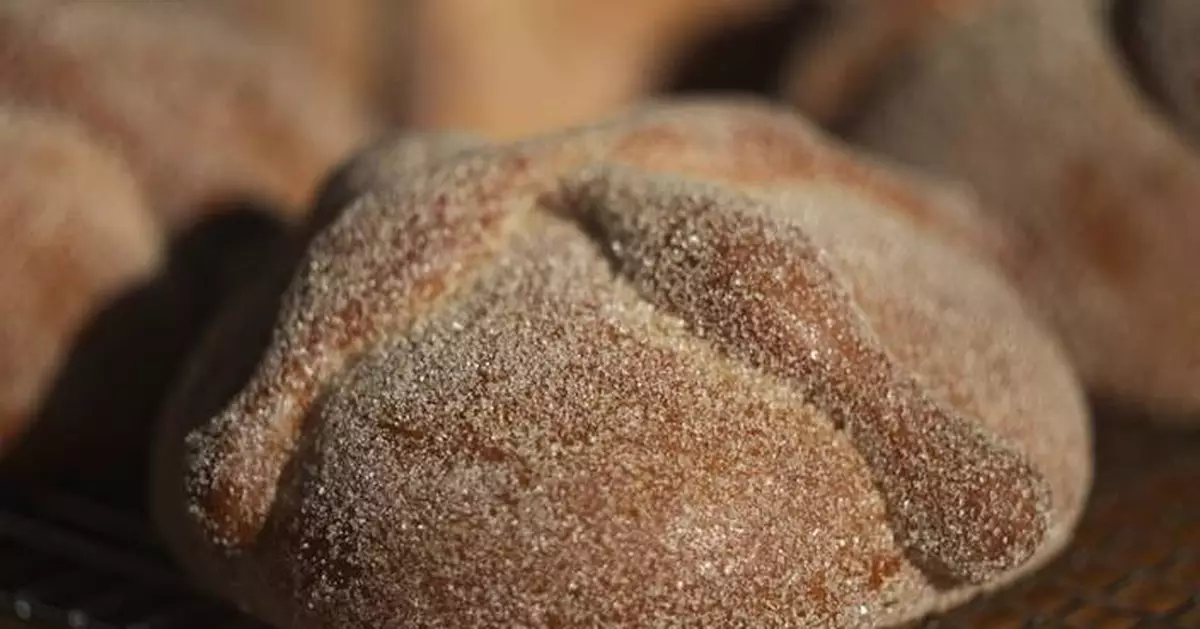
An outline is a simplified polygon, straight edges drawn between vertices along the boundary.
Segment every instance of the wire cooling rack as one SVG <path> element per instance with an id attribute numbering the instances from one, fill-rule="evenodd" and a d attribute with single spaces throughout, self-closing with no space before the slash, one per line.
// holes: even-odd
<path id="1" fill-rule="evenodd" d="M 1012 587 L 947 614 L 917 624 L 927 629 L 1200 629 L 1200 431 L 1173 433 L 1128 424 L 1103 427 L 1098 434 L 1097 479 L 1092 501 L 1072 545 L 1052 565 Z M 53 493 L 0 493 L 0 629 L 249 629 L 262 626 L 195 594 L 175 572 L 139 519 Z"/>
<path id="2" fill-rule="evenodd" d="M 0 629 L 34 628 L 57 629 L 248 629 L 260 626 L 194 593 L 157 550 L 153 537 L 137 520 L 82 501 L 50 493 L 0 492 Z"/>

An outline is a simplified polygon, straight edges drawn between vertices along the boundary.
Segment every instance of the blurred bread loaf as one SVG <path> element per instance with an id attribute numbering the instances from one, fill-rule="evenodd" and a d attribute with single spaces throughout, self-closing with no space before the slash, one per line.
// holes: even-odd
<path id="1" fill-rule="evenodd" d="M 413 0 L 175 0 L 231 21 L 260 43 L 292 49 L 294 62 L 322 77 L 324 84 L 341 86 L 357 106 L 370 113 L 380 113 L 384 105 L 379 101 L 390 80 L 403 80 L 402 70 L 409 64 L 407 49 L 403 48 L 407 8 Z M 398 72 L 390 66 L 399 66 Z"/>
<path id="2" fill-rule="evenodd" d="M 0 455 L 11 449 L 39 412 L 75 339 L 89 319 L 125 291 L 154 274 L 161 259 L 162 237 L 133 176 L 122 159 L 70 119 L 0 103 L 0 385 Z M 119 369 L 117 356 L 113 356 L 113 369 Z"/>
<path id="3" fill-rule="evenodd" d="M 368 125 L 343 88 L 307 68 L 289 49 L 260 42 L 232 24 L 179 3 L 10 0 L 0 5 L 0 93 L 23 105 L 57 110 L 80 121 L 94 136 L 116 148 L 143 189 L 151 210 L 171 229 L 179 229 L 215 206 L 245 200 L 277 205 L 285 215 L 294 216 L 310 201 L 322 176 L 360 142 Z"/>
<path id="4" fill-rule="evenodd" d="M 1157 0 L 1150 2 L 1129 2 L 1131 8 L 1121 16 L 1133 22 L 1129 27 L 1131 52 L 1134 57 L 1135 71 L 1144 73 L 1147 86 L 1160 101 L 1165 115 L 1187 135 L 1194 145 L 1200 144 L 1200 3 L 1189 0 Z"/>
<path id="5" fill-rule="evenodd" d="M 780 0 L 514 0 L 506 2 L 479 2 L 475 0 L 411 0 L 414 66 L 409 89 L 408 119 L 418 128 L 468 131 L 498 140 L 510 140 L 615 114 L 657 89 L 687 44 L 716 29 L 767 12 L 783 4 Z"/>

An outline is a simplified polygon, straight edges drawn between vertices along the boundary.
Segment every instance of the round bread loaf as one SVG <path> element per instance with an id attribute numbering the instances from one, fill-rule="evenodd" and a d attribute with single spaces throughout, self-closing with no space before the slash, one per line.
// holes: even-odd
<path id="1" fill-rule="evenodd" d="M 60 110 L 80 120 L 98 139 L 115 144 L 144 188 L 151 208 L 173 228 L 191 224 L 198 214 L 234 202 L 267 202 L 297 212 L 309 203 L 324 172 L 341 160 L 362 139 L 366 123 L 337 86 L 317 79 L 282 48 L 257 43 L 237 29 L 178 3 L 116 2 L 45 2 L 41 0 L 11 0 L 0 4 L 0 92 L 21 103 Z"/>
<path id="2" fill-rule="evenodd" d="M 299 629 L 456 626 L 755 626 L 870 627 L 914 618 L 1035 569 L 1066 543 L 1090 482 L 1090 434 L 1078 388 L 1055 341 L 1028 318 L 1014 292 L 978 252 L 988 243 L 972 208 L 958 196 L 849 154 L 788 113 L 745 102 L 660 104 L 598 125 L 502 147 L 406 138 L 351 167 L 339 178 L 352 193 L 325 196 L 342 210 L 307 243 L 300 243 L 216 328 L 166 413 L 157 462 L 156 515 L 174 550 L 202 581 L 268 622 Z"/>
<path id="3" fill-rule="evenodd" d="M 990 216 L 1007 227 L 1015 246 L 1006 268 L 1025 297 L 1053 324 L 1086 383 L 1099 395 L 1155 412 L 1158 417 L 1186 421 L 1200 418 L 1200 282 L 1193 281 L 1200 255 L 1200 157 L 1151 106 L 1124 67 L 1108 24 L 1110 3 L 1103 0 L 962 0 L 973 9 L 946 20 L 889 57 L 884 78 L 870 87 L 870 97 L 849 115 L 844 134 L 854 143 L 935 175 L 972 185 Z"/>
<path id="4" fill-rule="evenodd" d="M 125 290 L 150 277 L 161 261 L 162 239 L 134 181 L 119 157 L 104 149 L 73 122 L 54 115 L 0 104 L 0 277 L 0 454 L 8 451 L 39 413 L 71 346 L 86 322 Z M 61 435 L 61 441 L 70 441 L 72 435 Z"/>

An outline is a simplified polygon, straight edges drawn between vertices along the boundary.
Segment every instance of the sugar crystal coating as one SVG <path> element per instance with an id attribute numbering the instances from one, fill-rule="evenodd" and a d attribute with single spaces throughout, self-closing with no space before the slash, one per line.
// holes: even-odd
<path id="1" fill-rule="evenodd" d="M 861 626 L 909 618 L 1042 562 L 1067 538 L 1086 491 L 1088 437 L 1078 392 L 1057 350 L 987 263 L 974 257 L 968 210 L 845 154 L 789 115 L 748 103 L 660 105 L 601 124 L 508 146 L 471 148 L 443 159 L 433 143 L 378 184 L 369 184 L 312 240 L 278 312 L 247 313 L 276 319 L 275 331 L 251 379 L 218 414 L 189 415 L 195 394 L 184 387 L 174 421 L 196 426 L 164 444 L 182 477 L 159 498 L 161 516 L 181 553 L 218 588 L 273 623 L 297 627 L 666 625 Z M 200 361 L 190 388 L 201 388 L 222 363 Z M 910 273 L 915 294 L 892 280 Z"/>
<path id="2" fill-rule="evenodd" d="M 647 299 L 680 317 L 732 355 L 789 382 L 839 426 L 844 426 L 876 475 L 876 482 L 895 514 L 898 535 L 933 568 L 951 576 L 982 580 L 1019 562 L 1033 552 L 1044 534 L 1045 487 L 1024 462 L 924 395 L 890 361 L 828 267 L 799 225 L 772 219 L 768 207 L 705 186 L 611 174 L 577 203 L 589 206 L 619 268 L 645 293 Z M 929 466 L 930 460 L 952 463 L 944 467 Z"/>

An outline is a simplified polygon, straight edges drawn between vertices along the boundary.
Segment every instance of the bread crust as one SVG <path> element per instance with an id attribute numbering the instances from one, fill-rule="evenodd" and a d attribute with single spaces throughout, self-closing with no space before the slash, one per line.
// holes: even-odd
<path id="1" fill-rule="evenodd" d="M 297 627 L 668 625 L 857 627 L 910 619 L 1043 563 L 1069 536 L 1090 482 L 1089 437 L 1080 395 L 1061 354 L 983 256 L 969 205 L 951 192 L 936 192 L 850 154 L 787 113 L 750 103 L 661 104 L 596 125 L 513 145 L 414 151 L 411 138 L 396 145 L 402 166 L 383 178 L 380 158 L 367 160 L 360 193 L 308 244 L 286 289 L 261 290 L 284 297 L 230 315 L 171 408 L 161 444 L 157 512 L 175 548 L 204 581 L 270 622 Z M 254 328 L 262 359 L 238 360 L 251 377 L 213 389 L 234 339 Z"/>

